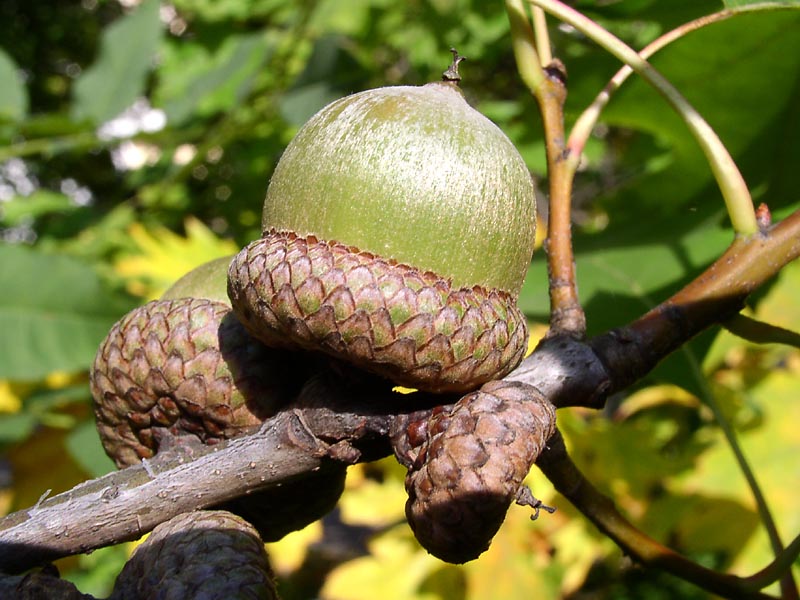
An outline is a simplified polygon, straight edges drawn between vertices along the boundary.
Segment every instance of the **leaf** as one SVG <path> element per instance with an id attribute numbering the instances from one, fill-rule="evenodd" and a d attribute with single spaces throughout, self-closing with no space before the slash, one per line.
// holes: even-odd
<path id="1" fill-rule="evenodd" d="M 665 299 L 682 283 L 688 282 L 719 255 L 733 239 L 731 233 L 717 225 L 717 219 L 697 213 L 692 217 L 681 216 L 667 220 L 655 220 L 625 223 L 613 226 L 598 235 L 577 237 L 575 245 L 576 267 L 580 299 L 586 311 L 590 334 L 622 325 L 642 314 Z M 549 308 L 547 281 L 546 257 L 539 251 L 530 267 L 519 299 L 519 307 L 530 316 L 547 315 Z"/>
<path id="2" fill-rule="evenodd" d="M 92 477 L 99 477 L 115 470 L 116 466 L 107 455 L 102 445 L 93 419 L 84 422 L 73 429 L 66 438 L 66 447 L 73 460 Z"/>
<path id="3" fill-rule="evenodd" d="M 0 380 L 0 413 L 15 413 L 19 411 L 22 406 L 22 400 L 21 395 L 17 390 L 15 385 L 8 381 L 4 380 Z"/>
<path id="4" fill-rule="evenodd" d="M 77 120 L 87 119 L 98 124 L 115 117 L 132 104 L 143 93 L 149 71 L 161 37 L 158 0 L 145 0 L 135 11 L 111 24 L 102 34 L 99 55 L 94 64 L 85 71 L 74 84 L 73 118 Z"/>
<path id="5" fill-rule="evenodd" d="M 281 113 L 285 120 L 295 126 L 300 126 L 325 105 L 353 91 L 353 87 L 364 74 L 359 64 L 346 49 L 344 40 L 338 36 L 330 35 L 317 40 L 310 58 L 304 70 L 281 99 L 280 104 Z"/>
<path id="6" fill-rule="evenodd" d="M 800 418 L 800 405 L 797 401 L 798 393 L 798 370 L 778 369 L 746 391 L 750 401 L 760 410 L 760 426 L 739 433 L 739 440 L 748 462 L 752 465 L 771 511 L 785 539 L 795 535 L 800 528 L 800 514 L 797 510 L 796 489 L 800 467 L 800 438 L 796 424 Z M 755 510 L 750 490 L 731 455 L 731 451 L 720 435 L 712 449 L 701 456 L 694 471 L 685 480 L 684 489 L 697 494 L 733 498 L 751 510 Z M 754 573 L 774 559 L 762 527 L 758 527 L 748 542 L 737 547 L 732 570 L 743 573 Z"/>
<path id="7" fill-rule="evenodd" d="M 27 438 L 32 433 L 38 422 L 37 418 L 33 415 L 26 413 L 19 413 L 11 415 L 0 415 L 0 446 L 21 442 Z"/>
<path id="8" fill-rule="evenodd" d="M 159 227 L 149 231 L 137 222 L 130 226 L 129 235 L 141 253 L 120 258 L 115 265 L 115 270 L 127 280 L 129 292 L 152 300 L 160 297 L 167 288 L 179 278 L 194 268 L 214 259 L 234 254 L 239 250 L 232 241 L 217 238 L 214 233 L 198 220 L 190 217 L 185 220 L 186 237 L 182 237 L 163 227 Z"/>
<path id="9" fill-rule="evenodd" d="M 157 95 L 158 102 L 162 104 L 169 121 L 174 125 L 180 125 L 196 114 L 208 116 L 216 112 L 230 110 L 242 102 L 251 89 L 255 78 L 271 54 L 275 43 L 274 37 L 259 33 L 232 35 L 226 38 L 214 54 L 209 56 L 202 48 L 183 45 L 172 54 L 162 69 L 163 73 Z"/>
<path id="10" fill-rule="evenodd" d="M 750 188 L 759 190 L 773 209 L 794 201 L 795 181 L 785 173 L 800 158 L 790 142 L 800 134 L 800 121 L 797 117 L 800 104 L 800 90 L 796 85 L 800 59 L 800 36 L 796 36 L 800 15 L 786 12 L 746 14 L 696 31 L 675 42 L 655 55 L 651 61 L 687 98 L 716 131 L 739 165 Z M 723 203 L 702 153 L 683 122 L 652 89 L 637 77 L 622 86 L 601 116 L 605 123 L 652 134 L 655 143 L 646 153 L 636 152 L 635 146 L 627 153 L 626 168 L 640 173 L 630 184 L 611 191 L 606 204 L 625 218 L 643 222 L 667 214 L 677 214 L 709 204 L 719 206 Z M 662 154 L 665 167 L 651 173 L 640 172 L 645 160 Z M 765 152 L 765 147 L 776 149 L 785 147 L 787 151 Z"/>
<path id="11" fill-rule="evenodd" d="M 0 122 L 5 120 L 20 121 L 25 118 L 28 108 L 28 99 L 27 90 L 20 75 L 19 70 L 9 55 L 0 48 L 0 82 L 3 82 L 0 86 Z"/>
<path id="12" fill-rule="evenodd" d="M 129 300 L 113 294 L 104 287 L 91 267 L 66 256 L 45 255 L 27 247 L 0 245 L 0 317 L 0 378 L 19 380 L 40 379 L 54 371 L 71 372 L 88 368 L 100 342 L 117 319 L 133 306 Z"/>
<path id="13" fill-rule="evenodd" d="M 9 226 L 15 226 L 27 220 L 55 212 L 70 212 L 79 208 L 66 195 L 46 190 L 40 189 L 27 196 L 15 196 L 0 206 L 0 223 Z"/>
<path id="14" fill-rule="evenodd" d="M 419 593 L 419 587 L 442 566 L 441 561 L 421 550 L 413 538 L 407 525 L 402 524 L 369 541 L 370 555 L 349 561 L 334 569 L 325 580 L 320 597 L 332 600 L 364 600 L 378 598 L 385 600 L 443 600 L 440 595 L 432 593 Z"/>

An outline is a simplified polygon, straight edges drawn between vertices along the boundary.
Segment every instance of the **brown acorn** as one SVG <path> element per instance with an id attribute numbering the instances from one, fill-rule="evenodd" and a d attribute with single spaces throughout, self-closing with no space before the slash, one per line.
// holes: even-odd
<path id="1" fill-rule="evenodd" d="M 301 356 L 267 347 L 250 336 L 237 320 L 223 297 L 229 258 L 214 261 L 189 273 L 165 293 L 164 298 L 133 310 L 115 324 L 99 348 L 89 377 L 97 426 L 105 450 L 120 469 L 152 457 L 159 451 L 159 443 L 167 439 L 177 442 L 196 439 L 208 445 L 255 431 L 265 420 L 295 400 L 307 378 L 306 361 Z M 273 541 L 316 520 L 331 510 L 343 491 L 346 467 L 334 462 L 302 479 L 226 503 L 225 507 L 247 518 L 256 526 L 265 540 Z"/>
<path id="2" fill-rule="evenodd" d="M 404 385 L 435 392 L 464 392 L 508 373 L 520 362 L 527 344 L 526 320 L 515 304 L 532 254 L 535 232 L 535 202 L 533 181 L 519 153 L 500 129 L 466 102 L 449 69 L 449 80 L 416 87 L 404 86 L 373 89 L 337 100 L 312 117 L 291 141 L 274 172 L 265 199 L 262 226 L 264 234 L 235 257 L 229 270 L 229 294 L 236 315 L 252 334 L 268 344 L 326 352 Z"/>

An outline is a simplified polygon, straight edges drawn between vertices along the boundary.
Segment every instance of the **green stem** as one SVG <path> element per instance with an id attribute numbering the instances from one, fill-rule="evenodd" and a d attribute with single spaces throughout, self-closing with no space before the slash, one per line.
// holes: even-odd
<path id="1" fill-rule="evenodd" d="M 703 401 L 710 408 L 732 451 L 739 468 L 742 472 L 753 496 L 760 519 L 766 530 L 773 552 L 777 558 L 785 549 L 763 492 L 738 440 L 735 430 L 720 407 L 694 354 L 687 346 L 683 346 L 682 351 L 690 366 L 692 373 L 700 388 Z M 798 590 L 790 570 L 787 570 L 781 578 L 782 600 L 796 600 L 798 596 Z"/>
<path id="2" fill-rule="evenodd" d="M 711 127 L 671 83 L 634 50 L 595 22 L 557 0 L 527 0 L 533 4 L 571 25 L 625 63 L 658 91 L 684 120 L 704 153 L 721 191 L 735 232 L 743 237 L 759 232 L 751 196 L 742 176 L 724 145 Z"/>
<path id="3" fill-rule="evenodd" d="M 639 51 L 640 57 L 647 59 L 668 45 L 692 32 L 709 25 L 723 21 L 732 17 L 748 13 L 773 11 L 793 8 L 800 9 L 800 4 L 789 5 L 776 2 L 766 2 L 727 9 L 718 12 L 703 16 L 681 25 L 659 37 Z M 624 65 L 613 77 L 590 105 L 579 117 L 573 127 L 567 146 L 572 151 L 579 157 L 597 121 L 602 110 L 606 106 L 614 92 L 623 84 L 634 71 L 630 66 Z"/>
<path id="4" fill-rule="evenodd" d="M 800 534 L 786 546 L 785 550 L 780 553 L 772 563 L 757 573 L 747 578 L 748 586 L 751 589 L 763 589 L 773 583 L 786 574 L 791 572 L 792 565 L 800 556 Z"/>
<path id="5" fill-rule="evenodd" d="M 745 340 L 759 344 L 782 344 L 796 348 L 800 348 L 800 333 L 767 323 L 766 323 L 740 313 L 721 323 L 721 325 L 731 333 Z"/>
<path id="6" fill-rule="evenodd" d="M 532 17 L 536 48 L 539 55 L 541 67 L 545 67 L 551 63 L 553 59 L 552 55 L 550 39 L 546 21 L 546 14 L 540 7 L 533 7 L 532 12 Z"/>
<path id="7" fill-rule="evenodd" d="M 545 76 L 536 47 L 535 37 L 523 4 L 522 0 L 506 0 L 505 4 L 510 24 L 512 45 L 521 79 L 535 96 L 545 81 Z"/>
<path id="8" fill-rule="evenodd" d="M 82 132 L 73 134 L 56 137 L 39 138 L 23 141 L 0 148 L 0 163 L 15 157 L 20 158 L 37 154 L 54 155 L 66 151 L 82 148 L 91 148 L 104 144 L 96 136 L 94 132 Z"/>

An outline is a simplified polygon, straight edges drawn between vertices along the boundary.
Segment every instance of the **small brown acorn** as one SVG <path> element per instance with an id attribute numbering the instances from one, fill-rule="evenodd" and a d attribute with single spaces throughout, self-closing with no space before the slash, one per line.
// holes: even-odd
<path id="1" fill-rule="evenodd" d="M 163 298 L 133 310 L 115 324 L 99 348 L 89 376 L 98 430 L 106 452 L 120 469 L 153 457 L 159 450 L 159 443 L 201 442 L 209 445 L 255 431 L 265 420 L 295 400 L 309 375 L 305 360 L 292 353 L 269 348 L 250 336 L 233 315 L 224 293 L 229 258 L 210 262 L 187 274 L 166 292 Z M 273 541 L 318 519 L 334 507 L 343 490 L 347 467 L 333 462 L 301 479 L 229 502 L 224 507 L 252 521 L 266 541 Z"/>
<path id="2" fill-rule="evenodd" d="M 323 108 L 304 125 L 287 148 L 273 174 L 264 204 L 261 238 L 243 249 L 230 264 L 229 293 L 235 313 L 249 331 L 267 344 L 325 352 L 407 386 L 434 392 L 465 392 L 511 371 L 521 361 L 527 342 L 526 320 L 515 305 L 533 249 L 535 234 L 535 199 L 532 178 L 516 148 L 499 128 L 467 104 L 450 68 L 445 81 L 419 86 L 382 87 L 345 97 Z"/>

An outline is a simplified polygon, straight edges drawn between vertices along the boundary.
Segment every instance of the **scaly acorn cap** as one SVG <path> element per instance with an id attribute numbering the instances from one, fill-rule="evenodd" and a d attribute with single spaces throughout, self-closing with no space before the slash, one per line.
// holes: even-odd
<path id="1" fill-rule="evenodd" d="M 137 547 L 119 575 L 109 600 L 138 600 L 146 598 L 157 598 L 161 600 L 182 600 L 194 598 L 245 600 L 278 600 L 273 574 L 262 541 L 252 526 L 237 516 L 225 511 L 197 511 L 179 515 L 155 528 L 149 537 Z"/>
<path id="2" fill-rule="evenodd" d="M 98 430 L 105 450 L 121 469 L 153 456 L 158 450 L 157 428 L 174 436 L 191 435 L 208 444 L 250 433 L 287 404 L 294 401 L 308 375 L 298 356 L 267 347 L 249 335 L 231 313 L 226 294 L 216 302 L 225 286 L 229 258 L 220 258 L 191 271 L 164 293 L 164 299 L 143 305 L 126 315 L 112 328 L 96 355 L 90 379 Z M 347 467 L 334 462 L 301 479 L 225 503 L 223 507 L 252 521 L 265 541 L 274 541 L 324 516 L 334 507 L 343 490 Z"/>
<path id="3" fill-rule="evenodd" d="M 98 430 L 106 451 L 120 468 L 153 456 L 158 449 L 154 428 L 163 428 L 174 435 L 193 434 L 207 444 L 234 437 L 251 431 L 295 397 L 300 384 L 286 375 L 293 369 L 285 354 L 268 348 L 248 335 L 225 304 L 206 299 L 183 298 L 154 301 L 133 310 L 114 325 L 98 350 L 90 374 L 90 382 Z"/>
<path id="4" fill-rule="evenodd" d="M 404 385 L 435 392 L 463 392 L 508 373 L 521 361 L 527 344 L 527 329 L 524 316 L 506 294 L 477 287 L 456 289 L 439 276 L 330 242 L 275 231 L 245 247 L 234 259 L 229 269 L 229 294 L 237 317 L 252 334 L 269 345 L 321 350 Z"/>
<path id="5" fill-rule="evenodd" d="M 436 411 L 424 427 L 425 441 L 411 454 L 403 440 L 393 440 L 402 452 L 401 461 L 414 460 L 406 478 L 406 489 L 409 496 L 406 506 L 407 519 L 419 543 L 434 556 L 451 563 L 462 563 L 475 559 L 487 549 L 503 521 L 510 504 L 515 500 L 532 465 L 555 430 L 555 408 L 533 388 L 517 383 L 494 381 L 465 396 L 452 407 Z M 418 438 L 421 428 L 417 424 L 409 423 L 408 436 Z"/>

